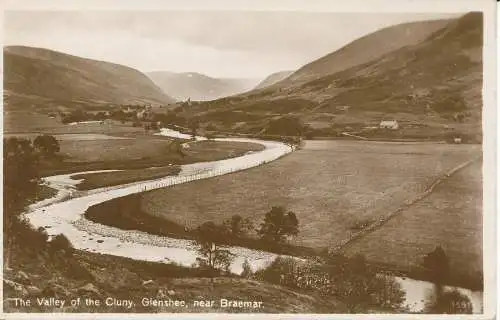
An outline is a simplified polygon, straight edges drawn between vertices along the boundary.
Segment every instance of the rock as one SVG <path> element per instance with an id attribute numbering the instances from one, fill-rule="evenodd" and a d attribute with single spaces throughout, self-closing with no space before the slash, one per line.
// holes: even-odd
<path id="1" fill-rule="evenodd" d="M 50 282 L 43 290 L 42 293 L 43 295 L 48 297 L 65 298 L 69 296 L 70 296 L 70 292 L 65 288 L 61 285 L 58 284 L 54 282 Z"/>
<path id="2" fill-rule="evenodd" d="M 90 294 L 99 296 L 100 295 L 100 291 L 99 290 L 95 285 L 91 283 L 87 283 L 87 284 L 78 288 L 77 291 L 78 293 L 83 295 Z"/>
<path id="3" fill-rule="evenodd" d="M 22 271 L 18 271 L 15 277 L 15 281 L 22 284 L 31 284 L 31 281 L 29 277 L 26 273 Z"/>
<path id="4" fill-rule="evenodd" d="M 103 243 L 105 241 L 103 240 L 97 240 L 97 243 Z"/>
<path id="5" fill-rule="evenodd" d="M 42 290 L 36 286 L 30 285 L 31 286 L 27 286 L 26 289 L 29 295 L 32 296 L 38 296 L 42 294 Z"/>
<path id="6" fill-rule="evenodd" d="M 28 291 L 24 287 L 23 285 L 10 280 L 4 279 L 4 285 L 5 283 L 8 287 L 16 292 L 16 294 L 23 296 L 27 296 L 28 295 Z"/>

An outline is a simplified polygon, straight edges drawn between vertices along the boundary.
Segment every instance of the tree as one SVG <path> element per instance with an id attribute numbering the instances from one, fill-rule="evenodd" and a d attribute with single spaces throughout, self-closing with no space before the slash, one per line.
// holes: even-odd
<path id="1" fill-rule="evenodd" d="M 401 284 L 391 275 L 383 273 L 376 275 L 373 283 L 374 287 L 374 293 L 373 297 L 376 305 L 384 309 L 392 310 L 394 311 L 403 309 L 403 304 L 405 301 L 405 293 L 402 288 Z"/>
<path id="2" fill-rule="evenodd" d="M 438 314 L 472 314 L 473 309 L 471 301 L 467 296 L 461 293 L 455 289 L 455 290 L 443 292 L 438 296 L 434 297 L 427 305 L 425 309 L 425 313 Z"/>
<path id="3" fill-rule="evenodd" d="M 241 216 L 237 215 L 233 215 L 230 220 L 225 220 L 224 225 L 229 231 L 231 236 L 235 238 L 238 238 L 244 235 L 249 232 L 253 229 L 253 225 L 250 219 L 246 218 L 242 218 Z"/>
<path id="4" fill-rule="evenodd" d="M 247 259 L 246 258 L 242 265 L 243 270 L 241 274 L 241 277 L 246 278 L 251 278 L 253 274 L 253 272 L 249 263 Z"/>
<path id="5" fill-rule="evenodd" d="M 150 126 L 151 130 L 155 131 L 159 129 L 158 126 L 157 122 L 153 121 L 150 123 Z"/>
<path id="6" fill-rule="evenodd" d="M 169 152 L 172 151 L 177 154 L 181 156 L 182 158 L 185 157 L 184 150 L 182 146 L 182 143 L 178 140 L 173 140 L 168 146 Z"/>
<path id="7" fill-rule="evenodd" d="M 227 230 L 223 226 L 217 225 L 212 222 L 206 222 L 197 228 L 196 233 L 196 240 L 199 246 L 198 252 L 201 256 L 196 259 L 199 266 L 207 268 L 213 271 L 217 270 L 227 272 L 233 259 L 233 254 L 231 254 L 229 250 L 223 248 L 224 239 L 227 237 Z"/>
<path id="8" fill-rule="evenodd" d="M 423 260 L 423 265 L 429 272 L 432 280 L 436 285 L 440 287 L 445 281 L 450 270 L 449 259 L 441 246 L 437 246 L 434 251 L 431 252 L 426 255 Z"/>
<path id="9" fill-rule="evenodd" d="M 305 127 L 302 121 L 298 118 L 294 116 L 285 116 L 278 119 L 271 120 L 268 125 L 266 129 L 266 134 L 278 135 L 293 136 L 302 136 L 305 130 Z"/>
<path id="10" fill-rule="evenodd" d="M 40 152 L 43 156 L 48 157 L 53 157 L 56 153 L 60 151 L 60 147 L 59 143 L 55 137 L 51 135 L 49 135 L 43 134 L 45 135 L 40 135 L 35 138 L 33 142 L 33 145 L 36 150 Z"/>
<path id="11" fill-rule="evenodd" d="M 279 205 L 278 207 L 274 207 L 266 214 L 265 219 L 258 231 L 258 233 L 262 239 L 268 241 L 272 241 L 276 243 L 281 243 L 285 240 L 286 236 L 297 235 L 298 233 L 298 221 L 295 213 L 290 211 L 285 213 L 285 209 Z"/>
<path id="12" fill-rule="evenodd" d="M 16 221 L 20 221 L 18 216 L 27 204 L 29 199 L 36 194 L 39 180 L 38 167 L 38 158 L 31 141 L 27 139 L 19 138 L 15 138 L 4 139 L 3 155 L 4 163 L 3 217 L 4 235 L 4 245 L 6 249 L 6 253 L 5 262 L 8 267 L 10 260 L 10 255 L 13 244 L 13 239 L 15 232 L 12 231 L 13 225 Z"/>
<path id="13" fill-rule="evenodd" d="M 195 139 L 196 137 L 197 131 L 199 127 L 199 123 L 198 121 L 194 119 L 190 119 L 189 123 L 189 127 L 191 131 L 192 139 Z"/>

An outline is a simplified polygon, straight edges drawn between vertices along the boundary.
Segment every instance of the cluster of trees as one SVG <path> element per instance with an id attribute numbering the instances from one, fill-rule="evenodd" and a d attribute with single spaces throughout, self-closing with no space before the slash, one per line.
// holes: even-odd
<path id="1" fill-rule="evenodd" d="M 40 135 L 33 140 L 15 137 L 4 139 L 3 157 L 4 161 L 4 189 L 3 193 L 4 213 L 4 246 L 7 250 L 6 260 L 9 260 L 10 252 L 14 240 L 13 236 L 19 233 L 15 231 L 17 225 L 22 227 L 22 222 L 19 217 L 20 214 L 28 203 L 37 195 L 40 181 L 39 172 L 39 164 L 41 160 L 47 159 L 51 159 L 56 156 L 60 149 L 59 143 L 53 136 L 47 135 Z"/>
<path id="2" fill-rule="evenodd" d="M 314 291 L 319 293 L 323 296 L 330 296 L 342 302 L 348 313 L 364 313 L 376 310 L 385 310 L 389 312 L 410 312 L 405 304 L 405 293 L 401 285 L 396 279 L 394 274 L 381 271 L 378 267 L 368 264 L 362 255 L 351 257 L 340 255 L 329 255 L 323 258 L 304 260 L 291 257 L 278 257 L 267 267 L 252 273 L 248 262 L 244 263 L 242 276 L 248 277 L 296 289 Z M 466 295 L 457 290 L 443 289 L 450 270 L 449 260 L 441 246 L 425 256 L 423 264 L 435 285 L 434 293 L 429 296 L 423 312 L 434 314 L 472 314 L 472 303 Z"/>
<path id="3" fill-rule="evenodd" d="M 296 289 L 316 292 L 325 297 L 331 297 L 342 302 L 346 309 L 346 313 L 366 313 L 372 310 L 384 310 L 390 312 L 402 312 L 406 311 L 404 306 L 405 294 L 401 286 L 392 275 L 379 273 L 376 269 L 367 264 L 364 257 L 360 255 L 352 258 L 339 255 L 329 257 L 324 260 L 316 261 L 309 260 L 305 261 L 290 257 L 278 257 L 268 267 L 257 271 L 252 277 L 256 279 Z"/>
<path id="4" fill-rule="evenodd" d="M 215 272 L 228 272 L 228 269 L 233 259 L 233 255 L 226 249 L 227 245 L 234 244 L 240 239 L 248 237 L 251 232 L 255 230 L 255 226 L 249 218 L 243 218 L 238 215 L 233 215 L 230 219 L 225 221 L 221 224 L 216 224 L 212 222 L 207 222 L 198 227 L 195 231 L 199 255 L 196 266 L 207 268 Z M 265 243 L 281 244 L 285 241 L 287 236 L 298 235 L 298 220 L 295 214 L 289 210 L 288 212 L 282 207 L 273 207 L 270 211 L 266 213 L 264 220 L 256 231 L 261 241 Z"/>
<path id="5" fill-rule="evenodd" d="M 266 130 L 265 128 L 265 133 L 271 135 L 296 136 L 303 136 L 306 130 L 306 126 L 298 117 L 290 116 L 285 116 L 278 119 L 271 120 L 268 124 Z"/>

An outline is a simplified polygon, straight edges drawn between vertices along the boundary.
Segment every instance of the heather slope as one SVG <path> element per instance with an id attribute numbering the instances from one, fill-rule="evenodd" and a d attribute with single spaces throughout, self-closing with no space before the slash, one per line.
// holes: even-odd
<path id="1" fill-rule="evenodd" d="M 382 133 L 394 138 L 415 137 L 430 139 L 438 136 L 442 138 L 453 132 L 460 132 L 471 135 L 473 141 L 480 141 L 482 97 L 482 13 L 469 13 L 459 18 L 445 21 L 433 21 L 404 24 L 378 31 L 355 41 L 343 48 L 303 67 L 286 79 L 269 87 L 252 91 L 240 96 L 211 102 L 210 108 L 201 106 L 199 115 L 202 120 L 214 122 L 221 125 L 237 125 L 239 131 L 256 132 L 269 126 L 270 119 L 291 114 L 315 128 L 326 128 L 320 133 L 327 136 L 345 131 L 363 133 L 364 128 L 378 126 L 381 120 L 396 119 L 401 123 L 399 131 Z M 228 119 L 230 114 L 237 121 L 223 123 L 220 119 Z M 410 33 L 412 37 L 407 38 L 403 35 Z M 382 134 L 370 131 L 370 135 Z"/>

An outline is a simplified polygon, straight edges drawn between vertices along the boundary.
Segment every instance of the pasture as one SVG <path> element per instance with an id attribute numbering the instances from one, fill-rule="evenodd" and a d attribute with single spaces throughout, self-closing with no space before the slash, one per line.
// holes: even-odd
<path id="1" fill-rule="evenodd" d="M 409 268 L 419 266 L 422 261 L 423 256 L 439 245 L 443 248 L 450 260 L 451 272 L 455 277 L 473 278 L 482 273 L 482 232 L 483 228 L 482 219 L 482 161 L 477 161 L 464 168 L 436 187 L 430 195 L 393 218 L 379 229 L 352 243 L 346 249 L 347 255 L 363 254 L 370 260 Z"/>
<path id="2" fill-rule="evenodd" d="M 221 222 L 235 214 L 250 218 L 258 226 L 272 206 L 280 205 L 295 212 L 299 221 L 299 235 L 291 242 L 296 245 L 318 248 L 332 247 L 345 238 L 362 222 L 375 220 L 395 210 L 406 200 L 423 191 L 444 172 L 480 154 L 481 148 L 477 145 L 453 145 L 434 143 L 394 143 L 347 141 L 307 141 L 305 148 L 264 166 L 227 175 L 148 192 L 141 195 L 141 211 L 193 228 L 207 221 Z"/>
<path id="3" fill-rule="evenodd" d="M 61 140 L 61 151 L 66 157 L 64 167 L 70 167 L 72 172 L 78 171 L 102 169 L 124 169 L 124 171 L 103 173 L 94 173 L 73 176 L 77 179 L 85 179 L 76 187 L 80 190 L 87 190 L 96 188 L 164 177 L 168 175 L 176 175 L 180 170 L 179 164 L 218 160 L 238 156 L 250 151 L 255 151 L 263 149 L 261 145 L 251 143 L 233 142 L 203 141 L 189 143 L 189 149 L 184 150 L 184 155 L 177 153 L 171 145 L 172 141 L 164 137 L 158 136 L 147 136 L 134 139 L 117 138 L 89 140 L 82 139 L 72 140 Z"/>
<path id="4" fill-rule="evenodd" d="M 104 124 L 96 123 L 91 123 L 71 125 L 62 124 L 58 118 L 51 118 L 46 114 L 34 112 L 20 111 L 13 111 L 9 110 L 4 112 L 4 134 L 31 134 L 36 133 L 59 134 L 99 133 L 106 134 L 121 134 L 140 133 L 144 134 L 144 129 L 141 127 L 133 127 L 130 122 L 123 123 L 113 120 L 107 120 Z"/>

